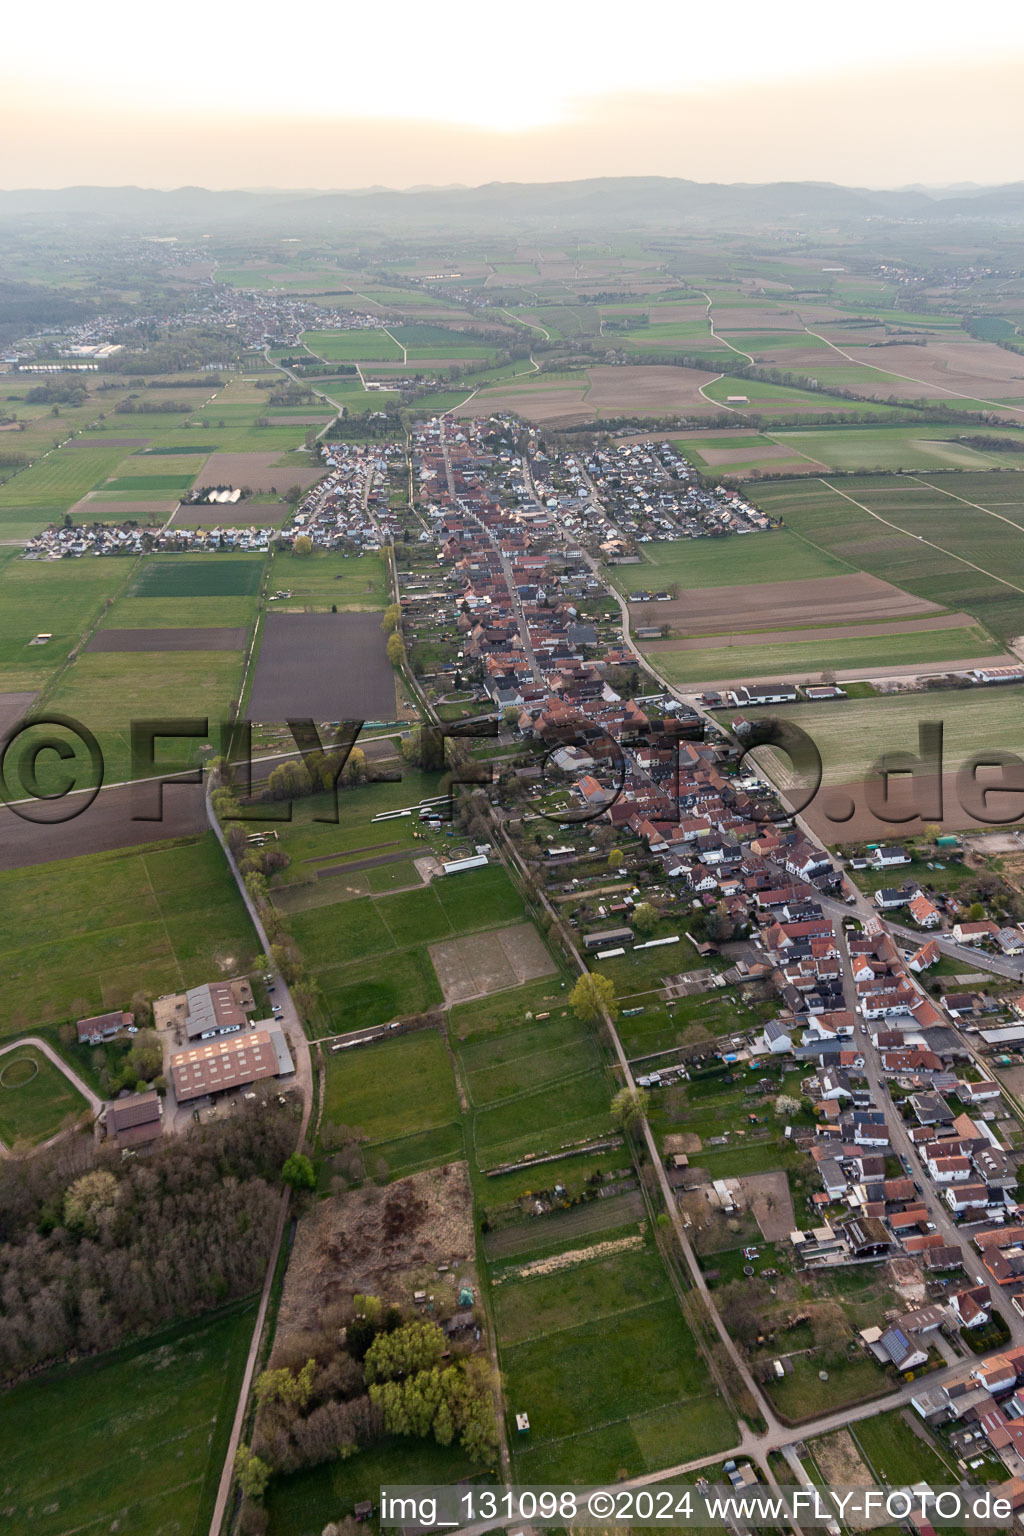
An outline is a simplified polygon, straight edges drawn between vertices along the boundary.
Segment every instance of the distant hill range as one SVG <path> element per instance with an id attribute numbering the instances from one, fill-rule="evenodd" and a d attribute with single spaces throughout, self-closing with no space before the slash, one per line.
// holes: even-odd
<path id="1" fill-rule="evenodd" d="M 253 224 L 284 231 L 343 229 L 413 230 L 513 227 L 556 229 L 639 226 L 749 230 L 759 227 L 817 227 L 877 220 L 945 225 L 965 220 L 1012 224 L 1024 223 L 1024 181 L 991 188 L 874 190 L 814 182 L 722 184 L 653 177 L 622 177 L 546 183 L 491 183 L 477 187 L 416 188 L 405 192 L 376 188 L 361 191 L 216 191 L 190 186 L 164 192 L 129 186 L 0 191 L 0 222 L 101 222 L 158 233 Z"/>

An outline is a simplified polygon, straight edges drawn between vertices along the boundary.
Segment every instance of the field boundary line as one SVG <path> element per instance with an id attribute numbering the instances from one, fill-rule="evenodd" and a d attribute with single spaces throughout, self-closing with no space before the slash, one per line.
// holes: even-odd
<path id="1" fill-rule="evenodd" d="M 588 1075 L 602 1064 L 597 1060 L 592 1065 L 580 1068 L 573 1072 L 556 1077 L 548 1083 L 541 1083 L 535 1087 L 522 1090 L 486 1104 L 479 1104 L 473 1099 L 474 1107 L 481 1112 L 502 1108 L 523 1098 L 532 1096 L 549 1090 L 552 1086 L 570 1083 Z M 554 1049 L 573 1049 L 572 1045 Z M 518 1060 L 529 1060 L 528 1056 Z"/>
<path id="2" fill-rule="evenodd" d="M 817 465 L 830 473 L 830 466 L 823 461 L 807 454 L 785 442 L 780 442 L 776 433 L 762 429 L 762 435 L 784 449 L 794 453 L 808 462 Z"/>
<path id="3" fill-rule="evenodd" d="M 577 1328 L 589 1327 L 593 1323 L 597 1324 L 633 1314 L 654 1306 L 673 1301 L 672 1287 L 666 1282 L 664 1296 L 626 1308 L 616 1308 L 612 1312 L 595 1314 L 584 1321 L 549 1330 L 506 1344 L 506 1350 L 513 1350 L 521 1346 L 540 1342 Z M 553 1273 L 567 1274 L 606 1257 L 618 1257 L 622 1255 L 593 1255 L 580 1260 L 578 1264 Z M 504 1277 L 503 1286 L 509 1283 L 528 1285 L 532 1279 L 545 1279 L 544 1275 L 520 1277 L 514 1276 Z M 645 1250 L 631 1249 L 624 1252 L 636 1252 Z M 643 1411 L 648 1412 L 657 1410 L 649 1409 Z"/>

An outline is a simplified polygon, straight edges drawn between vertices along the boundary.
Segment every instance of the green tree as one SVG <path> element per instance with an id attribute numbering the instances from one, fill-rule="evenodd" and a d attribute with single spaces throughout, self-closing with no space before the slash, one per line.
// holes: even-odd
<path id="1" fill-rule="evenodd" d="M 436 1323 L 424 1320 L 407 1323 L 391 1332 L 378 1334 L 367 1351 L 364 1361 L 364 1370 L 367 1382 L 392 1381 L 428 1371 L 439 1364 L 445 1345 L 444 1333 Z"/>
<path id="2" fill-rule="evenodd" d="M 381 629 L 390 634 L 398 629 L 401 621 L 401 609 L 399 603 L 392 603 L 385 609 L 381 623 Z"/>
<path id="3" fill-rule="evenodd" d="M 307 534 L 298 534 L 293 541 L 293 553 L 297 556 L 304 557 L 309 556 L 312 552 L 312 540 Z M 286 499 L 291 500 L 291 492 Z"/>
<path id="4" fill-rule="evenodd" d="M 118 1195 L 118 1181 L 111 1172 L 104 1170 L 94 1170 L 81 1176 L 65 1191 L 63 1213 L 65 1226 L 72 1230 L 93 1234 L 97 1231 L 100 1219 L 105 1212 L 114 1208 Z"/>
<path id="5" fill-rule="evenodd" d="M 620 1130 L 629 1131 L 646 1119 L 649 1112 L 649 1095 L 645 1089 L 624 1087 L 615 1094 L 611 1104 L 611 1113 L 613 1121 Z"/>
<path id="6" fill-rule="evenodd" d="M 317 1179 L 314 1166 L 309 1157 L 301 1153 L 294 1153 L 286 1159 L 282 1169 L 281 1176 L 283 1181 L 295 1190 L 311 1190 L 316 1188 Z"/>
<path id="7" fill-rule="evenodd" d="M 271 1469 L 268 1465 L 252 1452 L 248 1446 L 240 1445 L 234 1458 L 234 1473 L 243 1492 L 247 1497 L 256 1500 L 262 1499 L 268 1483 Z"/>
<path id="8" fill-rule="evenodd" d="M 614 870 L 620 869 L 624 861 L 624 854 L 622 849 L 618 848 L 614 848 L 608 853 L 607 864 L 609 869 Z"/>
<path id="9" fill-rule="evenodd" d="M 970 905 L 967 914 L 968 921 L 974 922 L 983 920 L 985 915 L 984 907 L 982 903 L 976 901 Z"/>
<path id="10" fill-rule="evenodd" d="M 266 1370 L 258 1377 L 255 1386 L 256 1397 L 260 1403 L 277 1402 L 304 1408 L 308 1402 L 312 1389 L 317 1363 L 315 1358 L 309 1358 L 296 1374 L 286 1367 Z"/>
<path id="11" fill-rule="evenodd" d="M 635 908 L 632 915 L 632 920 L 635 931 L 642 936 L 646 936 L 652 933 L 660 920 L 660 915 L 657 909 L 649 902 L 641 902 Z"/>
<path id="12" fill-rule="evenodd" d="M 570 1005 L 577 1016 L 583 1023 L 596 1024 L 601 1020 L 605 1010 L 614 1020 L 618 1015 L 619 1009 L 616 1001 L 614 985 L 609 978 L 599 974 L 587 972 L 575 984 L 569 998 Z"/>
<path id="13" fill-rule="evenodd" d="M 396 631 L 389 635 L 386 644 L 386 655 L 389 662 L 394 668 L 400 667 L 405 658 L 405 646 L 401 635 Z"/>

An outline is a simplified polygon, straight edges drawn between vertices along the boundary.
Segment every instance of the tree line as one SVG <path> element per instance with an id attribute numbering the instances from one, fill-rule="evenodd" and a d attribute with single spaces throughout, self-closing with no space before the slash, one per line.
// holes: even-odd
<path id="1" fill-rule="evenodd" d="M 298 1107 L 266 1092 L 225 1119 L 164 1140 L 150 1155 L 125 1159 L 111 1146 L 78 1136 L 35 1158 L 0 1162 L 0 1380 L 5 1382 L 74 1354 L 95 1353 L 254 1291 L 262 1281 L 278 1210 L 281 1170 L 295 1144 Z"/>

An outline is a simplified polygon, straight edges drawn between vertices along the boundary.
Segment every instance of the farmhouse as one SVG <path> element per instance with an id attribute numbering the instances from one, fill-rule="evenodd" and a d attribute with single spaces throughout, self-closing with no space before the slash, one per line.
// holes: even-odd
<path id="1" fill-rule="evenodd" d="M 77 1025 L 78 1042 L 82 1044 L 96 1045 L 110 1039 L 133 1024 L 133 1016 L 130 1012 L 114 1011 L 78 1020 Z"/>
<path id="2" fill-rule="evenodd" d="M 911 857 L 903 847 L 899 846 L 886 847 L 881 845 L 873 850 L 869 861 L 876 869 L 884 869 L 908 864 L 912 862 Z"/>

